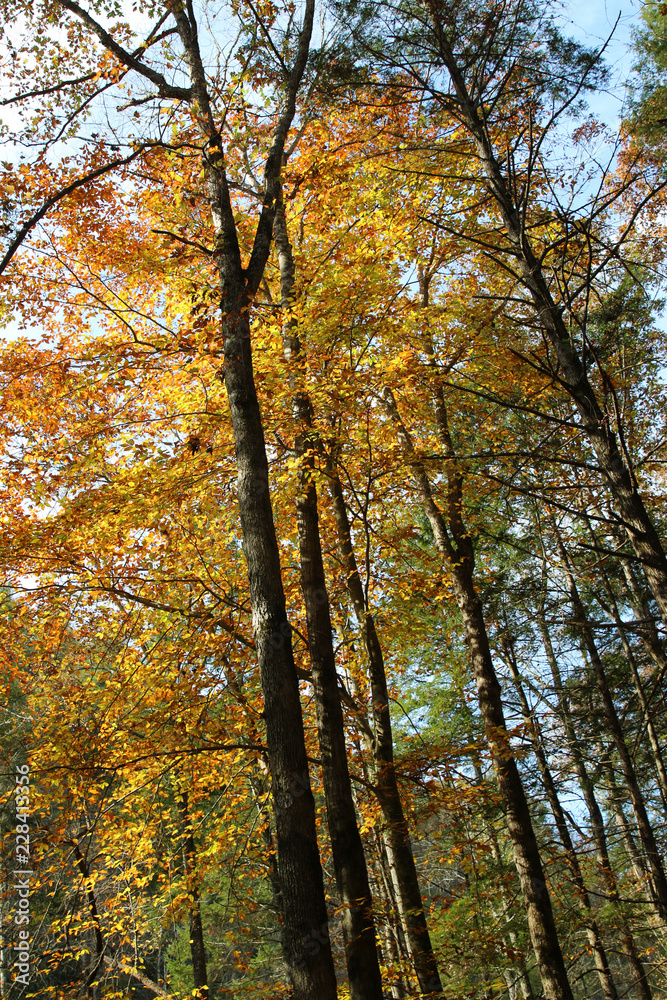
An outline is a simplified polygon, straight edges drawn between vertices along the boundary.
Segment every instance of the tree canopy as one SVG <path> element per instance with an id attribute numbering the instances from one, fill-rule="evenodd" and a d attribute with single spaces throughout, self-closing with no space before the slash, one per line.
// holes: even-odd
<path id="1" fill-rule="evenodd" d="M 596 90 L 612 86 L 603 51 L 573 42 L 550 5 L 527 0 L 301 3 L 4 0 L 2 117 L 0 419 L 2 782 L 1 996 L 76 1000 L 222 998 L 514 1000 L 658 999 L 665 988 L 667 869 L 665 450 L 664 201 L 662 5 L 647 5 L 635 41 L 631 102 L 618 130 L 595 115 Z"/>

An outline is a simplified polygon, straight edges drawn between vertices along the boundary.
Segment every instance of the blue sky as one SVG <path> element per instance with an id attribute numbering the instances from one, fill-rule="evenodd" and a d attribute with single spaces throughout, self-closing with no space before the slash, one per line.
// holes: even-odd
<path id="1" fill-rule="evenodd" d="M 614 46 L 619 56 L 624 44 L 628 41 L 632 24 L 638 20 L 643 4 L 638 0 L 568 0 L 562 6 L 564 18 L 571 23 L 573 35 L 580 32 L 582 38 L 588 35 L 602 40 L 609 35 L 620 13 L 621 17 L 615 35 L 616 41 Z"/>
<path id="2" fill-rule="evenodd" d="M 631 43 L 632 28 L 639 23 L 641 10 L 644 5 L 640 0 L 566 0 L 562 7 L 562 24 L 566 33 L 590 46 L 599 46 L 607 39 L 621 15 L 606 53 L 606 60 L 612 72 L 611 93 L 601 94 L 593 110 L 611 125 L 617 120 L 624 95 L 624 85 L 632 66 L 633 57 L 629 47 Z"/>

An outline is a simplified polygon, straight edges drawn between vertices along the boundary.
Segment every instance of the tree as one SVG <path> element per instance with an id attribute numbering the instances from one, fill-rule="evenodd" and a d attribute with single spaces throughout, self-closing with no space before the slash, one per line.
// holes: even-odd
<path id="1" fill-rule="evenodd" d="M 25 99 L 44 97 L 44 91 L 70 103 L 75 128 L 86 129 L 86 106 L 94 97 L 125 78 L 130 71 L 138 76 L 140 87 L 128 101 L 138 107 L 176 105 L 178 118 L 186 118 L 186 134 L 177 138 L 202 150 L 199 162 L 213 227 L 213 256 L 219 279 L 223 375 L 231 411 L 238 476 L 238 500 L 249 576 L 255 638 L 264 694 L 264 713 L 276 811 L 286 959 L 297 994 L 304 997 L 334 997 L 335 979 L 328 941 L 327 922 L 296 675 L 268 485 L 268 468 L 261 416 L 252 373 L 249 309 L 261 282 L 269 252 L 283 158 L 308 57 L 314 14 L 313 2 L 306 5 L 303 24 L 283 31 L 280 45 L 294 49 L 291 65 L 278 56 L 278 79 L 285 92 L 275 111 L 271 134 L 264 157 L 264 190 L 248 265 L 244 268 L 226 168 L 222 127 L 227 92 L 222 78 L 210 84 L 204 64 L 193 6 L 161 12 L 146 11 L 156 19 L 138 49 L 127 49 L 125 39 L 133 34 L 128 24 L 115 33 L 77 4 L 68 0 L 54 8 L 26 10 L 27 19 L 37 28 L 52 16 L 69 28 L 70 38 L 60 44 L 61 70 L 43 86 L 33 84 Z M 54 191 L 21 227 L 8 252 L 8 258 L 49 207 L 110 170 L 136 159 L 154 140 L 136 140 L 127 156 L 98 165 L 84 161 L 72 182 L 58 176 Z M 174 56 L 172 39 L 178 39 L 187 81 L 185 88 L 168 81 L 151 60 L 156 44 L 167 65 Z M 260 20 L 255 29 L 264 35 L 263 50 L 277 54 L 269 32 L 276 17 L 270 15 L 268 25 Z M 322 938 L 316 953 L 303 964 L 303 943 L 316 933 Z M 60 123 L 52 119 L 42 147 L 47 149 L 59 136 Z M 250 49 L 240 75 L 258 55 Z M 74 56 L 74 45 L 93 56 Z M 290 791 L 297 781 L 298 795 Z"/>
<path id="2" fill-rule="evenodd" d="M 493 255 L 500 268 L 512 279 L 508 296 L 516 300 L 554 352 L 556 365 L 542 363 L 571 399 L 622 523 L 643 566 L 662 615 L 667 615 L 667 556 L 623 447 L 623 429 L 614 412 L 607 411 L 591 378 L 588 358 L 597 363 L 586 334 L 591 282 L 622 258 L 641 210 L 662 191 L 663 180 L 651 178 L 652 166 L 639 156 L 627 157 L 621 177 L 610 185 L 604 172 L 597 193 L 583 209 L 562 199 L 545 163 L 545 150 L 555 128 L 594 80 L 601 54 L 581 51 L 561 39 L 545 11 L 537 5 L 520 1 L 471 9 L 467 4 L 408 6 L 398 15 L 388 12 L 379 39 L 364 40 L 401 90 L 406 85 L 425 99 L 441 122 L 442 141 L 472 168 L 458 173 L 459 181 L 481 197 L 490 213 L 490 224 L 483 221 L 483 231 L 470 233 L 448 222 L 445 231 Z M 611 240 L 597 224 L 619 201 L 630 187 L 642 191 L 618 237 Z M 557 223 L 555 237 L 547 230 L 544 241 L 532 231 L 545 217 L 545 209 Z M 516 126 L 518 96 L 527 108 L 525 121 Z M 538 177 L 541 173 L 552 204 L 542 202 Z M 522 90 L 526 73 L 531 75 L 530 98 Z M 367 29 L 367 18 L 361 18 L 359 32 Z M 545 38 L 540 57 L 538 38 Z"/>
<path id="3" fill-rule="evenodd" d="M 328 9 L 315 48 L 310 40 L 312 7 L 148 8 L 128 26 L 117 9 L 25 5 L 25 38 L 15 39 L 16 104 L 32 110 L 23 135 L 31 159 L 4 165 L 7 313 L 43 330 L 5 343 L 0 353 L 1 565 L 13 594 L 1 623 L 6 673 L 22 684 L 25 743 L 37 785 L 51 804 L 36 813 L 43 964 L 37 989 L 107 998 L 121 990 L 312 996 L 372 994 L 531 998 L 541 979 L 552 996 L 658 995 L 664 829 L 661 820 L 665 658 L 654 602 L 604 459 L 614 449 L 659 531 L 665 408 L 659 380 L 665 344 L 650 301 L 661 250 L 642 226 L 661 206 L 657 158 L 624 140 L 592 199 L 574 177 L 599 126 L 572 110 L 597 71 L 596 56 L 567 43 L 535 5 L 358 7 L 353 36 L 331 39 Z M 576 144 L 565 182 L 546 152 L 555 140 Z M 7 715 L 9 753 L 16 753 L 16 719 Z"/>

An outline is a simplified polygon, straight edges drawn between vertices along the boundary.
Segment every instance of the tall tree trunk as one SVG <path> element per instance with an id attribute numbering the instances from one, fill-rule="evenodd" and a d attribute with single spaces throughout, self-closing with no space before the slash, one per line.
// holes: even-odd
<path id="1" fill-rule="evenodd" d="M 573 844 L 567 822 L 540 738 L 537 724 L 523 689 L 512 643 L 507 638 L 503 643 L 504 657 L 510 669 L 530 738 L 561 843 L 565 851 L 573 885 L 585 911 L 585 922 L 587 938 L 592 952 L 602 991 L 605 1000 L 617 1000 L 618 994 L 610 968 L 599 927 L 596 920 L 588 891 L 585 884 L 577 853 Z"/>
<path id="2" fill-rule="evenodd" d="M 651 755 L 659 792 L 663 807 L 667 812 L 667 769 L 665 765 L 663 752 L 655 726 L 653 713 L 635 657 L 627 638 L 626 632 L 614 596 L 611 592 L 611 610 L 631 672 L 636 693 L 640 703 L 651 750 Z"/>
<path id="3" fill-rule="evenodd" d="M 377 829 L 375 842 L 377 861 L 377 869 L 379 873 L 383 892 L 391 919 L 391 925 L 396 947 L 396 953 L 398 957 L 407 967 L 410 963 L 414 966 L 407 940 L 407 934 L 398 897 L 397 881 L 387 851 L 387 840 Z"/>
<path id="4" fill-rule="evenodd" d="M 275 807 L 279 870 L 283 905 L 285 956 L 298 1000 L 335 1000 L 336 988 L 316 830 L 314 802 L 310 785 L 298 683 L 283 590 L 280 563 L 268 485 L 268 469 L 262 425 L 251 366 L 250 332 L 247 320 L 242 319 L 226 332 L 226 358 L 224 377 L 231 408 L 236 445 L 239 508 L 250 586 L 253 624 L 263 692 L 268 754 Z"/>
<path id="5" fill-rule="evenodd" d="M 396 883 L 397 901 L 406 932 L 407 941 L 421 990 L 425 993 L 442 991 L 442 987 L 428 929 L 408 827 L 400 796 L 393 756 L 393 742 L 384 656 L 372 613 L 368 606 L 362 585 L 352 541 L 351 527 L 341 483 L 331 459 L 327 458 L 327 472 L 341 557 L 345 571 L 347 589 L 361 633 L 368 666 L 372 702 L 374 737 L 372 748 L 376 772 L 375 787 L 384 820 L 390 867 Z"/>
<path id="6" fill-rule="evenodd" d="M 493 664 L 481 603 L 474 586 L 474 548 L 463 521 L 461 486 L 462 480 L 450 439 L 446 460 L 451 538 L 442 513 L 433 498 L 430 484 L 422 464 L 417 456 L 409 434 L 401 418 L 392 392 L 387 387 L 382 396 L 383 407 L 396 427 L 398 438 L 406 463 L 410 469 L 425 513 L 430 523 L 438 550 L 446 562 L 463 622 L 476 682 L 481 713 L 504 806 L 507 826 L 512 844 L 538 970 L 546 996 L 551 1000 L 572 1000 L 572 994 L 560 946 L 549 894 L 525 793 L 509 741 L 502 704 L 500 686 Z M 447 418 L 443 409 L 442 420 Z"/>
<path id="7" fill-rule="evenodd" d="M 371 745 L 376 772 L 374 784 L 386 825 L 387 846 L 398 889 L 398 902 L 420 988 L 427 995 L 441 991 L 442 987 L 426 921 L 407 824 L 401 802 L 393 759 L 393 745 L 384 659 L 373 618 L 366 604 L 356 562 L 343 492 L 333 465 L 314 426 L 311 401 L 294 377 L 301 359 L 301 347 L 295 325 L 288 319 L 283 328 L 284 354 L 292 367 L 293 413 L 300 430 L 295 447 L 301 460 L 301 481 L 297 506 L 303 590 L 307 614 L 309 642 L 324 768 L 325 752 L 331 739 L 330 707 L 335 697 L 340 711 L 329 608 L 318 524 L 317 495 L 314 480 L 316 454 L 325 463 L 333 504 L 340 548 L 347 571 L 347 588 L 362 635 L 368 663 L 373 708 L 374 736 Z M 274 234 L 279 257 L 282 305 L 287 317 L 294 304 L 294 260 L 286 226 L 283 203 L 279 198 L 274 224 Z M 350 948 L 361 955 L 355 961 L 355 968 L 365 969 L 366 980 L 371 973 L 372 965 L 368 951 L 363 958 L 361 952 L 369 947 L 369 935 L 363 938 L 359 913 L 355 920 L 359 926 L 349 928 Z M 348 884 L 342 898 L 360 898 L 362 853 L 358 861 L 354 883 L 348 864 L 339 874 Z M 338 835 L 340 862 L 352 841 L 347 827 L 341 826 Z M 332 832 L 332 848 L 336 865 L 336 846 Z M 339 773 L 341 753 L 335 768 Z M 370 916 L 370 890 L 367 912 Z M 332 809 L 340 810 L 332 800 Z M 349 895 L 354 887 L 358 894 Z M 368 981 L 362 987 L 369 990 Z"/>
<path id="8" fill-rule="evenodd" d="M 656 904 L 656 896 L 650 873 L 645 860 L 636 842 L 622 804 L 627 798 L 617 781 L 614 764 L 611 760 L 611 748 L 606 751 L 601 742 L 598 744 L 600 759 L 610 787 L 609 806 L 632 866 L 637 883 L 642 895 L 649 905 L 653 922 L 664 929 Z"/>
<path id="9" fill-rule="evenodd" d="M 292 69 L 285 71 L 282 106 L 266 159 L 262 205 L 248 266 L 243 266 L 224 160 L 224 141 L 216 121 L 198 41 L 197 27 L 191 0 L 184 4 L 173 9 L 191 80 L 193 114 L 206 146 L 203 167 L 206 190 L 215 230 L 215 258 L 219 273 L 222 341 L 224 350 L 223 378 L 231 412 L 237 470 L 238 500 L 244 552 L 247 565 L 253 624 L 263 694 L 267 749 L 275 805 L 276 833 L 283 914 L 283 945 L 286 964 L 297 1000 L 335 1000 L 337 992 L 317 838 L 314 801 L 310 785 L 299 690 L 286 607 L 270 494 L 264 432 L 254 379 L 249 316 L 253 299 L 262 280 L 271 245 L 276 203 L 281 193 L 281 172 L 287 136 L 295 114 L 297 93 L 306 67 L 314 18 L 314 0 L 307 0 Z"/>
<path id="10" fill-rule="evenodd" d="M 667 881 L 661 857 L 631 757 L 609 687 L 594 635 L 574 578 L 571 562 L 556 524 L 552 521 L 552 527 L 568 585 L 570 600 L 575 616 L 577 628 L 581 635 L 590 660 L 608 728 L 616 749 L 632 804 L 640 836 L 650 867 L 656 894 L 656 900 L 662 921 L 667 921 Z"/>
<path id="11" fill-rule="evenodd" d="M 377 897 L 382 902 L 383 914 L 381 928 L 386 965 L 394 970 L 391 982 L 391 990 L 392 1000 L 404 1000 L 407 994 L 403 971 L 412 964 L 405 944 L 404 927 L 395 898 L 393 886 L 387 870 L 387 861 L 383 843 L 379 831 L 375 830 L 373 840 L 373 852 Z"/>
<path id="12" fill-rule="evenodd" d="M 180 790 L 178 805 L 181 821 L 182 848 L 186 887 L 189 899 L 189 939 L 193 973 L 194 986 L 202 1000 L 206 1000 L 209 996 L 205 945 L 201 909 L 196 857 L 196 848 L 189 811 L 188 791 Z"/>
<path id="13" fill-rule="evenodd" d="M 491 132 L 484 119 L 483 96 L 476 100 L 471 96 L 462 67 L 453 52 L 444 20 L 442 6 L 434 0 L 425 0 L 441 59 L 450 76 L 461 121 L 469 133 L 484 176 L 487 188 L 498 208 L 509 244 L 508 251 L 512 255 L 524 286 L 530 295 L 535 312 L 554 350 L 562 372 L 562 381 L 576 407 L 606 483 L 615 501 L 624 528 L 642 565 L 665 622 L 667 623 L 667 557 L 652 520 L 644 505 L 631 469 L 623 455 L 612 427 L 613 415 L 604 412 L 563 317 L 563 309 L 554 300 L 541 263 L 532 246 L 519 209 L 492 143 Z"/>
<path id="14" fill-rule="evenodd" d="M 517 990 L 520 989 L 523 1000 L 534 1000 L 534 995 L 523 957 L 521 955 L 519 970 L 503 969 L 503 977 L 506 982 L 510 996 L 517 997 Z M 492 822 L 484 823 L 491 848 L 491 853 L 500 871 L 502 869 L 503 859 L 497 835 Z M 482 788 L 486 782 L 478 759 L 473 758 L 473 766 L 478 786 Z M 510 927 L 506 936 L 514 951 L 518 952 L 518 942 L 516 933 Z M 502 915 L 492 907 L 494 917 L 499 926 Z M 468 735 L 468 741 L 470 745 L 474 745 L 475 741 L 471 731 Z M 470 717 L 471 713 L 467 703 L 463 702 Z M 506 908 L 513 906 L 513 902 L 506 904 Z"/>
<path id="15" fill-rule="evenodd" d="M 547 659 L 551 670 L 558 703 L 558 715 L 565 732 L 570 753 L 589 816 L 592 837 L 609 901 L 613 906 L 619 929 L 621 947 L 633 975 L 633 987 L 642 1000 L 653 1000 L 645 969 L 639 956 L 632 932 L 622 908 L 616 877 L 610 862 L 604 820 L 582 755 L 570 712 L 569 701 L 562 680 L 560 670 L 546 622 L 543 608 L 539 608 L 537 618 Z"/>
<path id="16" fill-rule="evenodd" d="M 309 396 L 299 385 L 298 370 L 302 362 L 302 351 L 296 323 L 293 319 L 295 267 L 287 229 L 283 201 L 279 199 L 274 220 L 274 237 L 279 259 L 283 316 L 282 336 L 285 356 L 290 366 L 288 377 L 293 394 L 292 408 L 297 428 L 295 446 L 299 464 L 299 483 L 296 503 L 302 589 L 306 610 L 308 643 L 316 709 L 327 817 L 338 892 L 343 909 L 341 915 L 351 1000 L 382 1000 L 382 984 L 375 937 L 371 895 L 363 847 L 358 827 L 347 760 L 344 722 L 338 686 L 332 627 L 320 537 L 313 442 L 313 414 Z"/>
<path id="17" fill-rule="evenodd" d="M 604 997 L 608 1000 L 617 1000 L 618 994 L 613 979 L 597 922 L 594 917 L 590 900 L 552 777 L 543 751 L 537 735 L 521 683 L 512 646 L 505 641 L 504 650 L 520 700 L 529 731 L 561 841 L 566 852 L 574 884 L 581 901 L 587 912 L 586 932 L 600 980 Z M 430 366 L 436 376 L 432 384 L 433 408 L 437 432 L 447 463 L 447 473 L 452 486 L 449 505 L 452 530 L 460 537 L 465 537 L 465 528 L 462 521 L 462 480 L 457 465 L 447 417 L 447 412 L 442 381 L 430 329 L 426 329 L 425 344 Z M 418 267 L 420 306 L 425 309 L 429 306 L 430 274 Z"/>

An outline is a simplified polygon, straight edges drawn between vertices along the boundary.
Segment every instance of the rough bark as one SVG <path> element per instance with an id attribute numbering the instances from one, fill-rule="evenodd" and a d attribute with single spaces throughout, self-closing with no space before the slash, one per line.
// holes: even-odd
<path id="1" fill-rule="evenodd" d="M 401 418 L 392 391 L 386 388 L 382 396 L 383 407 L 396 427 L 398 439 L 434 535 L 436 546 L 446 562 L 463 622 L 476 682 L 480 709 L 504 806 L 508 832 L 511 840 L 537 966 L 546 997 L 550 1000 L 572 1000 L 573 996 L 560 946 L 548 889 L 526 797 L 515 759 L 512 754 L 503 711 L 500 686 L 494 667 L 481 602 L 474 587 L 474 547 L 463 522 L 460 473 L 451 445 L 446 461 L 451 538 L 443 515 L 433 497 L 429 481 Z"/>
<path id="2" fill-rule="evenodd" d="M 206 146 L 204 171 L 207 194 L 215 230 L 215 257 L 219 273 L 224 361 L 222 373 L 231 413 L 238 478 L 238 500 L 244 552 L 247 565 L 253 624 L 264 702 L 267 748 L 275 807 L 277 847 L 283 917 L 283 949 L 288 972 L 297 1000 L 336 1000 L 336 985 L 316 830 L 314 801 L 310 784 L 299 693 L 269 489 L 268 468 L 262 419 L 254 380 L 249 315 L 252 301 L 262 279 L 271 244 L 276 203 L 281 191 L 281 170 L 287 135 L 295 114 L 296 98 L 307 60 L 314 18 L 314 0 L 306 0 L 304 17 L 292 69 L 285 73 L 283 102 L 266 159 L 262 205 L 247 269 L 243 267 L 224 161 L 224 143 L 213 112 L 198 41 L 196 21 L 190 0 L 173 10 L 191 78 L 193 112 Z"/>
<path id="3" fill-rule="evenodd" d="M 307 1000 L 336 997 L 335 979 L 329 941 L 328 922 L 316 833 L 314 803 L 309 779 L 298 683 L 282 584 L 279 556 L 268 486 L 268 468 L 262 427 L 251 367 L 248 321 L 241 320 L 227 338 L 225 381 L 230 402 L 236 444 L 239 507 L 250 586 L 253 622 L 262 685 L 269 761 L 275 806 L 278 859 L 283 907 L 285 956 L 297 997 Z"/>
<path id="4" fill-rule="evenodd" d="M 534 1000 L 533 990 L 523 957 L 521 957 L 518 972 L 507 968 L 503 969 L 503 977 L 506 982 L 510 996 L 516 998 L 519 989 L 524 1000 Z M 502 869 L 503 859 L 497 835 L 492 823 L 485 823 L 493 857 L 500 871 Z M 479 761 L 473 758 L 473 766 L 478 786 L 483 787 L 485 780 Z M 514 952 L 518 952 L 518 940 L 515 931 L 509 927 L 506 938 Z M 492 907 L 492 911 L 498 925 L 500 926 L 502 915 Z M 475 741 L 474 737 L 470 731 L 467 738 L 470 745 L 474 745 Z"/>
<path id="5" fill-rule="evenodd" d="M 281 300 L 284 318 L 282 332 L 284 352 L 290 366 L 288 377 L 292 393 L 292 408 L 296 426 L 295 450 L 299 460 L 298 491 L 296 503 L 302 592 L 306 609 L 307 633 L 316 711 L 327 819 L 339 897 L 351 1000 L 382 1000 L 382 984 L 377 952 L 371 895 L 364 851 L 358 827 L 348 766 L 344 722 L 338 686 L 332 627 L 319 528 L 318 499 L 315 481 L 315 453 L 318 437 L 313 427 L 313 412 L 308 394 L 299 386 L 298 369 L 303 358 L 297 327 L 291 317 L 294 301 L 294 261 L 287 230 L 283 203 L 280 198 L 274 221 L 274 236 L 279 259 L 281 283 Z"/>
<path id="6" fill-rule="evenodd" d="M 362 585 L 352 541 L 351 527 L 341 483 L 330 458 L 327 462 L 327 472 L 341 556 L 346 575 L 347 589 L 361 633 L 368 666 L 372 702 L 374 739 L 372 744 L 373 756 L 376 770 L 375 787 L 383 815 L 391 871 L 395 881 L 399 910 L 405 926 L 406 936 L 420 987 L 424 993 L 439 992 L 442 988 L 426 919 L 410 837 L 399 791 L 393 754 L 393 742 L 384 656 L 372 613 L 368 606 Z"/>
<path id="7" fill-rule="evenodd" d="M 480 707 L 504 806 L 508 831 L 511 839 L 538 970 L 546 996 L 555 1000 L 570 1000 L 572 994 L 560 947 L 549 895 L 528 805 L 516 762 L 511 753 L 502 705 L 500 688 L 491 657 L 482 609 L 469 572 L 456 573 L 455 588 L 457 601 L 464 623 L 474 669 Z"/>

